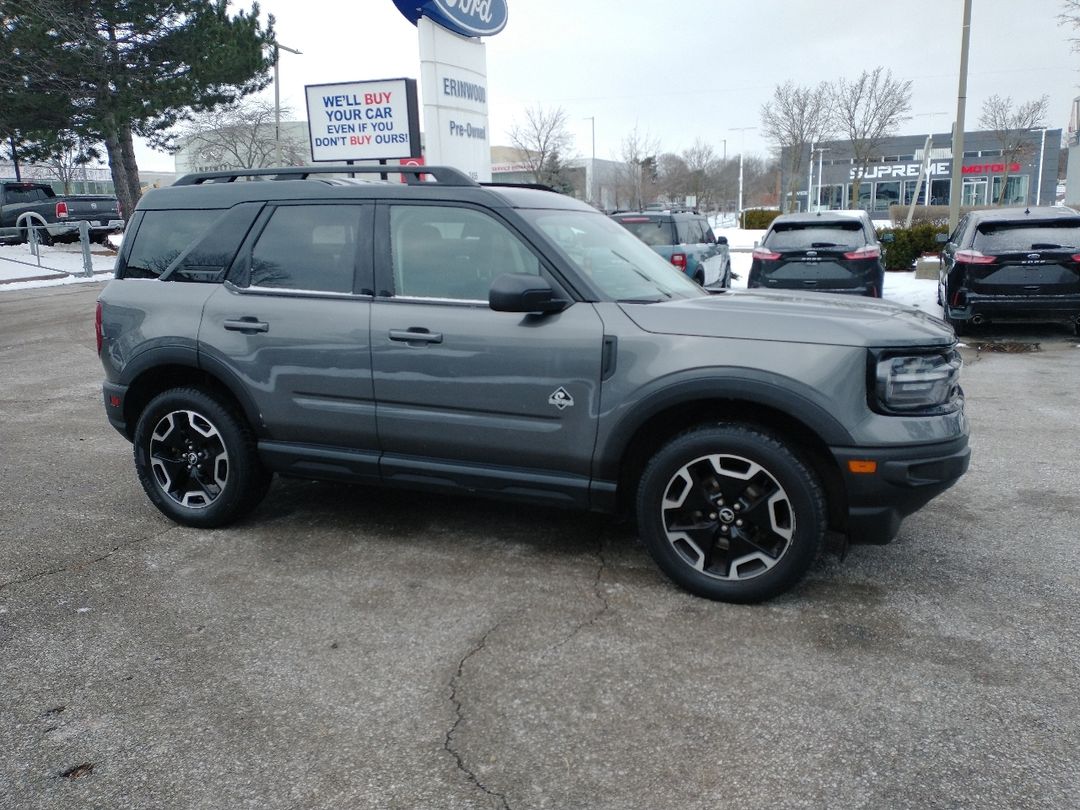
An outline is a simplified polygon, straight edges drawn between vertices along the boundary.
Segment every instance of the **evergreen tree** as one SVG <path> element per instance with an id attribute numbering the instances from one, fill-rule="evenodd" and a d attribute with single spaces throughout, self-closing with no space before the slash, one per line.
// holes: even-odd
<path id="1" fill-rule="evenodd" d="M 142 193 L 132 137 L 139 134 L 159 146 L 169 146 L 168 130 L 193 112 L 232 102 L 267 85 L 272 63 L 268 45 L 273 42 L 273 19 L 261 25 L 257 3 L 249 13 L 230 14 L 224 0 L 0 0 L 0 85 L 26 101 L 24 106 L 4 116 L 7 128 L 23 133 L 48 131 L 50 116 L 60 115 L 64 122 L 58 129 L 70 130 L 83 142 L 104 144 L 116 191 L 125 211 L 130 212 Z"/>

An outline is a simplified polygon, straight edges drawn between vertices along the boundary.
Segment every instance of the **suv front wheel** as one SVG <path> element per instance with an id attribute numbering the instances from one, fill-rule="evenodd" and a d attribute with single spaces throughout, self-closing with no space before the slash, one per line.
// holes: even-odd
<path id="1" fill-rule="evenodd" d="M 257 459 L 254 436 L 246 423 L 214 396 L 197 388 L 179 388 L 163 392 L 151 400 L 138 419 L 133 442 L 136 471 L 147 495 L 159 510 L 178 523 L 205 528 L 222 526 L 238 518 L 256 506 L 267 492 L 272 476 Z"/>
<path id="2" fill-rule="evenodd" d="M 821 548 L 828 520 L 823 490 L 814 473 L 778 437 L 744 424 L 702 426 L 679 436 L 660 449 L 646 467 L 638 493 L 637 516 L 641 539 L 660 568 L 679 585 L 698 596 L 729 602 L 757 602 L 786 591 L 805 575 Z"/>

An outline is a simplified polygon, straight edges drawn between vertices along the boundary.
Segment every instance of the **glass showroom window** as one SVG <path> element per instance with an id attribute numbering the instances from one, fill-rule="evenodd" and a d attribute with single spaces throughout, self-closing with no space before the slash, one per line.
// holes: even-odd
<path id="1" fill-rule="evenodd" d="M 951 179 L 944 179 L 942 180 L 936 179 L 931 181 L 931 186 L 930 193 L 932 205 L 948 205 L 950 201 Z"/>
<path id="2" fill-rule="evenodd" d="M 1025 205 L 1028 199 L 1029 179 L 1028 175 L 1014 175 L 1008 177 L 1006 182 L 1004 199 L 1001 200 L 1003 205 Z M 993 181 L 992 202 L 997 203 L 1001 198 L 1002 176 L 994 176 Z"/>
<path id="3" fill-rule="evenodd" d="M 917 182 L 916 180 L 905 180 L 903 183 L 903 204 L 907 206 L 911 204 Z M 916 205 L 925 205 L 926 201 L 927 189 L 929 184 L 927 180 L 924 180 L 919 190 L 919 195 Z"/>
<path id="4" fill-rule="evenodd" d="M 874 211 L 884 211 L 888 210 L 889 206 L 898 202 L 900 193 L 900 181 L 891 181 L 887 182 L 879 182 L 875 184 L 875 192 Z"/>

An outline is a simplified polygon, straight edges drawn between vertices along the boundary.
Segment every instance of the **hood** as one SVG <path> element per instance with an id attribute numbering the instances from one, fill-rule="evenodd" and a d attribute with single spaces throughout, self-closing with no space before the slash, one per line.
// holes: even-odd
<path id="1" fill-rule="evenodd" d="M 622 310 L 643 330 L 653 333 L 867 347 L 948 346 L 955 342 L 954 332 L 943 321 L 914 308 L 876 299 L 821 293 L 800 294 L 758 290 L 731 290 L 716 295 L 651 304 L 621 304 Z"/>

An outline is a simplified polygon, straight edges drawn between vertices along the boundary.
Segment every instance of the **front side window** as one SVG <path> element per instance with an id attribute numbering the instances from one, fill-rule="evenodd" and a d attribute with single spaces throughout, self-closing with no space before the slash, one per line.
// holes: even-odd
<path id="1" fill-rule="evenodd" d="M 250 285 L 254 287 L 337 293 L 353 292 L 358 237 L 362 207 L 357 205 L 283 205 L 276 209 L 254 245 L 251 257 Z"/>
<path id="2" fill-rule="evenodd" d="M 490 287 L 495 277 L 508 273 L 540 274 L 539 260 L 519 238 L 502 223 L 487 214 L 471 209 L 446 206 L 392 206 L 390 210 L 391 254 L 395 293 L 398 297 L 487 301 Z"/>
<path id="3" fill-rule="evenodd" d="M 523 215 L 556 244 L 582 275 L 587 277 L 606 295 L 615 300 L 631 303 L 651 303 L 667 300 L 703 297 L 706 293 L 679 270 L 666 261 L 630 232 L 603 214 L 581 211 L 547 210 L 521 210 Z"/>

